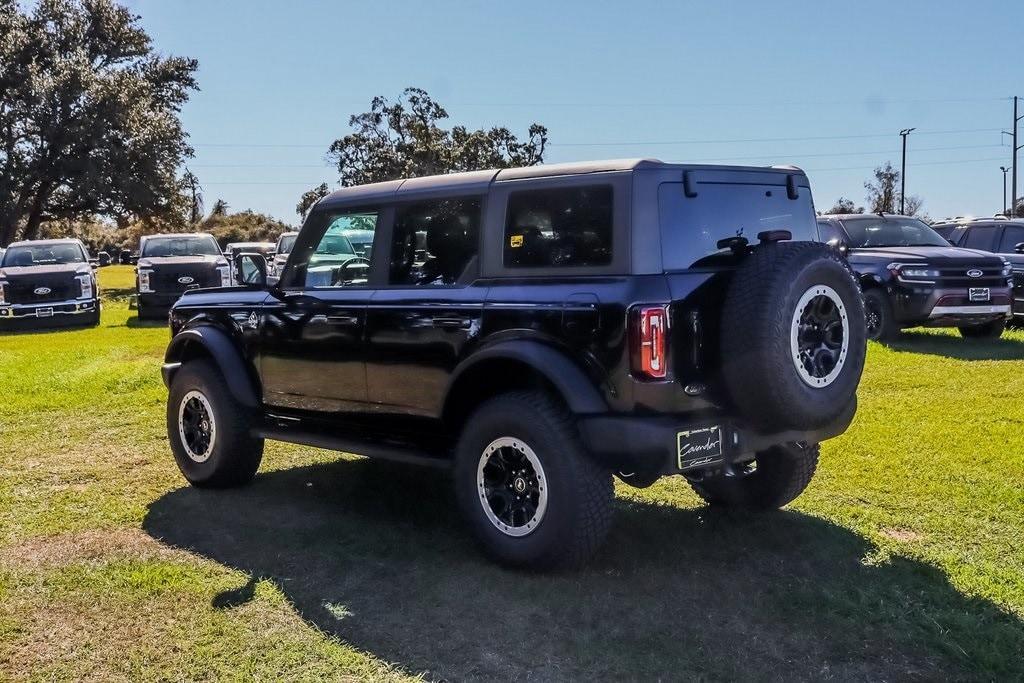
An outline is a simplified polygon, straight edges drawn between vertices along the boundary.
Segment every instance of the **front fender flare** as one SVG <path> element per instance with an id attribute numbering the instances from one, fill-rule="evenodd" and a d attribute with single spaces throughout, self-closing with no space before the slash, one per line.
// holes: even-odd
<path id="1" fill-rule="evenodd" d="M 553 347 L 531 340 L 511 340 L 493 344 L 479 350 L 461 362 L 452 373 L 446 392 L 446 405 L 452 390 L 467 373 L 489 361 L 498 360 L 510 360 L 520 362 L 531 367 L 550 381 L 573 413 L 580 414 L 606 413 L 609 407 L 592 380 L 579 365 Z"/>
<path id="2" fill-rule="evenodd" d="M 183 362 L 194 356 L 197 350 L 202 350 L 204 355 L 209 356 L 220 369 L 229 390 L 234 398 L 247 408 L 257 408 L 259 404 L 255 381 L 246 366 L 237 347 L 226 333 L 210 325 L 201 325 L 183 330 L 174 336 L 166 350 L 163 369 L 164 382 L 169 387 L 174 375 Z"/>

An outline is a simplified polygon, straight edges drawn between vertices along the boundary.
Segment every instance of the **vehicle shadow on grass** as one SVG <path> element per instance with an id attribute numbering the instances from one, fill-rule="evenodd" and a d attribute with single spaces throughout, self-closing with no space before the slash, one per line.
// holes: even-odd
<path id="1" fill-rule="evenodd" d="M 274 581 L 307 622 L 361 650 L 430 679 L 679 679 L 696 677 L 745 680 L 834 678 L 839 680 L 1004 678 L 1024 675 L 1024 666 L 1013 654 L 1024 637 L 1024 624 L 986 601 L 962 596 L 935 567 L 903 559 L 864 563 L 874 548 L 849 530 L 794 511 L 755 516 L 617 500 L 617 520 L 607 544 L 590 565 L 578 572 L 539 574 L 503 569 L 482 558 L 468 539 L 454 509 L 447 478 L 438 472 L 363 460 L 342 461 L 262 474 L 249 487 L 228 491 L 174 490 L 151 504 L 143 526 L 152 537 L 247 573 L 253 578 L 210 599 L 214 608 L 229 609 L 252 599 L 258 580 Z"/>
<path id="2" fill-rule="evenodd" d="M 125 321 L 124 326 L 130 328 L 166 328 L 168 324 L 167 320 L 159 319 L 144 319 L 140 318 L 136 315 L 130 317 Z"/>
<path id="3" fill-rule="evenodd" d="M 969 339 L 956 335 L 931 333 L 923 330 L 903 331 L 894 341 L 887 344 L 889 348 L 898 351 L 943 356 L 967 361 L 982 360 L 1024 360 L 1024 341 L 1004 336 L 998 339 Z"/>

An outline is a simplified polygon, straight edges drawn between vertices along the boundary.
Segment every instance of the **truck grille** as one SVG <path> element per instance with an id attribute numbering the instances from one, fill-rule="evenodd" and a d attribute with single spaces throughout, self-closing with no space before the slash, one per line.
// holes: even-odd
<path id="1" fill-rule="evenodd" d="M 164 293 L 183 292 L 187 290 L 205 287 L 216 287 L 221 285 L 220 273 L 215 270 L 181 269 L 160 269 L 156 270 L 151 276 L 151 288 L 157 292 Z M 192 282 L 178 282 L 182 278 L 192 278 Z"/>
<path id="2" fill-rule="evenodd" d="M 77 298 L 81 293 L 81 284 L 73 275 L 63 274 L 58 277 L 36 277 L 8 280 L 5 290 L 7 301 L 12 304 L 30 304 L 58 302 Z M 49 292 L 41 293 L 35 293 L 40 289 L 49 289 Z"/>
<path id="3" fill-rule="evenodd" d="M 988 287 L 992 288 L 1005 287 L 1006 280 L 1002 274 L 1002 266 L 996 267 L 976 268 L 966 267 L 944 268 L 939 270 L 938 283 L 945 287 Z M 978 277 L 967 277 L 967 270 L 982 270 L 982 275 Z"/>

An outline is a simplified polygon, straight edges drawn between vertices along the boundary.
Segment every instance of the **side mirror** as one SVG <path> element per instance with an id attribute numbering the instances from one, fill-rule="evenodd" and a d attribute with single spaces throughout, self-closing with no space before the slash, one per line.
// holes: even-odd
<path id="1" fill-rule="evenodd" d="M 235 283 L 241 285 L 259 288 L 266 288 L 268 283 L 267 264 L 265 257 L 260 253 L 239 253 L 233 260 Z"/>
<path id="2" fill-rule="evenodd" d="M 97 270 L 99 267 L 99 261 L 97 258 L 93 257 L 94 258 L 89 258 L 89 263 L 91 267 L 93 270 Z"/>
<path id="3" fill-rule="evenodd" d="M 845 256 L 848 252 L 848 247 L 846 243 L 839 238 L 832 238 L 825 243 L 836 249 L 841 254 Z"/>
<path id="4" fill-rule="evenodd" d="M 1014 247 L 1014 251 L 1017 253 L 1024 253 L 1024 242 L 1020 242 L 1022 243 L 1017 243 Z"/>

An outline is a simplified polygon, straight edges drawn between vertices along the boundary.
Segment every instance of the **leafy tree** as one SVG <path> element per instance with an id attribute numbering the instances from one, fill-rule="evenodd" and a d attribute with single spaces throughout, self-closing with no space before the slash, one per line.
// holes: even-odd
<path id="1" fill-rule="evenodd" d="M 196 175 L 186 168 L 182 180 L 182 184 L 185 189 L 187 199 L 189 203 L 189 224 L 195 224 L 203 217 L 203 202 L 202 189 Z"/>
<path id="2" fill-rule="evenodd" d="M 864 206 L 857 207 L 852 200 L 844 197 L 839 197 L 832 207 L 822 213 L 823 215 L 864 213 Z"/>
<path id="3" fill-rule="evenodd" d="M 216 201 L 211 211 L 210 217 L 224 216 L 228 215 L 229 206 L 225 200 L 218 198 Z"/>
<path id="4" fill-rule="evenodd" d="M 890 161 L 883 166 L 876 167 L 873 174 L 874 178 L 864 184 L 867 194 L 866 198 L 872 213 L 895 213 L 899 212 L 900 198 L 899 185 L 901 173 L 892 166 Z M 905 198 L 904 207 L 905 214 L 909 216 L 917 216 L 920 212 L 923 205 L 923 200 L 916 196 L 909 195 Z"/>
<path id="5" fill-rule="evenodd" d="M 327 183 L 322 184 L 304 193 L 301 197 L 296 207 L 296 211 L 303 221 L 314 204 L 330 192 Z"/>
<path id="6" fill-rule="evenodd" d="M 192 152 L 179 121 L 180 109 L 196 86 L 196 60 L 155 55 L 148 35 L 139 24 L 139 18 L 112 0 L 38 0 L 30 4 L 17 0 L 0 0 L 0 246 L 19 236 L 36 237 L 43 221 L 106 215 L 125 225 L 134 216 L 168 217 L 180 206 L 181 185 L 175 171 Z"/>
<path id="7" fill-rule="evenodd" d="M 534 165 L 542 162 L 547 142 L 547 128 L 535 123 L 529 127 L 527 139 L 521 141 L 506 127 L 471 130 L 462 125 L 446 129 L 440 125 L 448 116 L 448 112 L 422 89 L 408 87 L 397 101 L 392 102 L 383 97 L 375 97 L 368 112 L 351 116 L 349 122 L 353 132 L 335 141 L 329 148 L 328 157 L 337 165 L 341 185 L 346 186 L 403 178 L 493 168 Z"/>
<path id="8" fill-rule="evenodd" d="M 232 214 L 225 213 L 221 214 L 214 213 L 199 223 L 198 229 L 213 234 L 222 247 L 233 242 L 264 241 L 275 241 L 282 233 L 293 229 L 291 226 L 266 215 L 248 210 Z"/>

